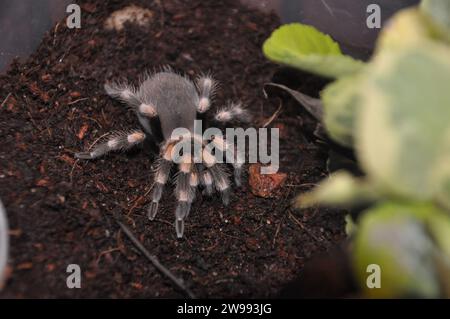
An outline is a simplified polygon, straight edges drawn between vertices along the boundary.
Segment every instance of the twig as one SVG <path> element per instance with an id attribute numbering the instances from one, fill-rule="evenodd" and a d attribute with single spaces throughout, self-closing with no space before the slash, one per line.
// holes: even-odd
<path id="1" fill-rule="evenodd" d="M 318 242 L 322 242 L 321 239 L 316 236 L 308 229 L 304 226 L 302 222 L 297 219 L 292 213 L 289 213 L 289 217 L 303 230 L 310 236 L 315 240 Z"/>
<path id="2" fill-rule="evenodd" d="M 41 132 L 41 130 L 37 124 L 36 123 L 32 115 L 31 109 L 28 103 L 28 100 L 26 96 L 24 95 L 25 102 L 26 108 L 27 106 L 28 111 L 27 113 L 30 119 L 30 120 L 35 128 L 40 132 Z"/>
<path id="3" fill-rule="evenodd" d="M 274 114 L 270 117 L 262 127 L 265 128 L 271 124 L 278 116 L 281 113 L 283 105 L 281 100 L 280 99 L 280 104 L 278 108 Z"/>
<path id="4" fill-rule="evenodd" d="M 92 117 L 87 116 L 83 116 L 83 119 L 86 119 L 91 121 L 97 124 L 99 128 L 103 128 L 103 127 L 100 122 L 96 119 Z M 102 111 L 103 113 L 103 110 Z"/>
<path id="5" fill-rule="evenodd" d="M 5 105 L 9 98 L 12 94 L 13 93 L 9 93 L 3 101 L 0 107 L 1 108 L 3 108 L 4 104 Z"/>
<path id="6" fill-rule="evenodd" d="M 85 100 L 88 100 L 88 98 L 82 98 L 75 100 L 67 104 L 68 105 L 72 105 Z"/>
<path id="7" fill-rule="evenodd" d="M 173 223 L 171 223 L 166 220 L 156 218 L 153 221 L 153 222 L 157 222 L 173 227 Z"/>
<path id="8" fill-rule="evenodd" d="M 79 160 L 80 159 L 76 159 L 72 167 L 71 171 L 69 175 L 70 184 L 72 184 L 73 180 L 73 173 L 76 166 Z"/>
<path id="9" fill-rule="evenodd" d="M 116 221 L 124 232 L 129 238 L 133 243 L 144 255 L 154 266 L 156 268 L 164 275 L 168 278 L 190 298 L 195 299 L 195 295 L 185 286 L 181 279 L 177 278 L 173 273 L 160 263 L 156 256 L 150 254 L 149 252 L 140 242 L 133 234 L 124 224 L 117 220 Z"/>
<path id="10" fill-rule="evenodd" d="M 274 248 L 276 243 L 276 240 L 281 228 L 281 225 L 283 222 L 284 217 L 283 217 L 278 224 L 277 228 L 274 235 L 272 243 L 272 248 Z"/>
<path id="11" fill-rule="evenodd" d="M 140 196 L 129 204 L 133 203 L 133 204 L 127 213 L 126 216 L 129 216 L 132 212 L 137 206 L 139 204 L 139 200 L 142 198 L 146 198 L 149 193 L 150 193 L 153 188 L 155 183 L 152 183 L 152 184 L 148 190 L 141 196 Z"/>
<path id="12" fill-rule="evenodd" d="M 120 251 L 120 247 L 115 247 L 117 248 L 113 248 L 100 252 L 100 253 L 95 262 L 96 265 L 98 265 L 100 261 L 101 257 L 109 253 L 117 251 Z"/>
<path id="13" fill-rule="evenodd" d="M 164 7 L 161 0 L 156 0 L 156 2 L 160 9 L 161 18 L 160 20 L 160 24 L 163 29 L 165 22 L 165 20 Z"/>
<path id="14" fill-rule="evenodd" d="M 79 159 L 76 159 L 73 165 L 69 176 L 70 184 L 72 184 L 73 180 L 73 173 L 76 166 L 79 161 Z M 89 152 L 95 144 L 101 139 L 106 136 L 110 134 L 110 132 L 108 132 L 99 137 L 92 143 L 88 149 Z"/>
<path id="15" fill-rule="evenodd" d="M 56 42 L 56 38 L 58 30 L 60 23 L 61 22 L 58 22 L 55 27 L 54 30 L 53 42 L 53 46 L 55 46 Z"/>
<path id="16" fill-rule="evenodd" d="M 138 205 L 140 200 L 144 198 L 143 196 L 139 196 L 136 200 L 135 199 L 133 204 L 126 214 L 127 217 L 129 217 L 129 216 L 132 212 L 137 206 Z"/>

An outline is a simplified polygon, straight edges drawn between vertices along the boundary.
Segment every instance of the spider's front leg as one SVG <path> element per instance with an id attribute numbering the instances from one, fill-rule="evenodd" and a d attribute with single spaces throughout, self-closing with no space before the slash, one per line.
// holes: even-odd
<path id="1" fill-rule="evenodd" d="M 176 178 L 176 184 L 175 193 L 178 203 L 175 214 L 175 225 L 178 239 L 182 237 L 184 232 L 184 220 L 188 215 L 193 201 L 195 197 L 195 191 L 198 184 L 198 178 L 196 173 L 194 170 L 194 164 L 189 161 L 185 161 L 179 164 L 179 172 Z"/>
<path id="2" fill-rule="evenodd" d="M 104 87 L 107 94 L 112 97 L 118 99 L 128 105 L 132 110 L 136 112 L 139 121 L 146 133 L 153 136 L 153 133 L 150 122 L 149 120 L 156 119 L 158 115 L 156 106 L 151 103 L 149 98 L 146 93 L 141 86 L 138 90 L 132 86 L 128 84 L 119 82 L 115 82 L 111 83 L 106 83 Z"/>
<path id="3" fill-rule="evenodd" d="M 206 169 L 203 173 L 203 177 L 207 176 L 211 183 L 215 185 L 215 187 L 222 197 L 222 201 L 224 205 L 228 205 L 230 200 L 231 187 L 227 172 L 223 168 L 223 164 L 217 163 L 215 157 L 208 148 L 204 148 L 203 153 L 203 158 Z"/>
<path id="4" fill-rule="evenodd" d="M 218 86 L 216 81 L 212 77 L 208 75 L 204 75 L 199 77 L 196 82 L 199 93 L 199 100 L 197 108 L 197 111 L 202 114 L 206 112 L 211 106 L 211 101 L 214 97 Z"/>
<path id="5" fill-rule="evenodd" d="M 217 190 L 220 194 L 224 205 L 227 206 L 230 202 L 231 187 L 228 175 L 221 165 L 223 164 L 216 164 L 208 168 L 208 170 L 211 174 L 212 178 Z"/>
<path id="6" fill-rule="evenodd" d="M 161 200 L 163 190 L 169 178 L 172 165 L 172 154 L 173 144 L 169 144 L 163 148 L 163 157 L 161 158 L 156 171 L 154 179 L 155 183 L 154 184 L 151 197 L 153 199 L 148 208 L 148 219 L 153 220 L 157 214 L 160 198 Z"/>
<path id="7" fill-rule="evenodd" d="M 143 142 L 146 137 L 144 132 L 140 130 L 134 130 L 129 132 L 116 132 L 112 133 L 110 137 L 103 142 L 96 146 L 92 151 L 75 153 L 75 157 L 79 159 L 94 159 L 104 155 L 112 151 L 116 151 L 127 150 Z"/>
<path id="8" fill-rule="evenodd" d="M 138 107 L 141 103 L 139 98 L 137 92 L 136 88 L 130 85 L 125 82 L 113 82 L 104 84 L 104 88 L 107 94 L 112 97 L 118 99 L 123 102 L 127 104 L 129 107 L 134 108 Z"/>
<path id="9" fill-rule="evenodd" d="M 214 117 L 215 121 L 221 124 L 226 124 L 232 122 L 242 122 L 247 123 L 251 121 L 251 117 L 248 111 L 243 107 L 241 103 L 230 103 L 229 105 L 223 108 L 218 110 Z"/>
<path id="10" fill-rule="evenodd" d="M 245 160 L 245 156 L 238 148 L 234 148 L 232 144 L 228 143 L 226 140 L 219 136 L 214 136 L 212 142 L 215 147 L 223 154 L 225 154 L 226 162 L 233 165 L 234 171 L 234 179 L 236 186 L 241 187 L 241 180 L 242 168 Z"/>
<path id="11" fill-rule="evenodd" d="M 200 168 L 199 173 L 199 179 L 201 184 L 205 189 L 206 194 L 209 196 L 211 196 L 213 192 L 213 181 L 211 173 L 207 170 L 203 164 L 198 164 Z"/>

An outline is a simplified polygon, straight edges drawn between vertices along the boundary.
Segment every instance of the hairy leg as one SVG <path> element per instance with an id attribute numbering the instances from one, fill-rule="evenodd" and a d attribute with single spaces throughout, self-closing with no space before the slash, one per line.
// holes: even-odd
<path id="1" fill-rule="evenodd" d="M 203 149 L 203 163 L 206 167 L 205 175 L 211 177 L 211 184 L 213 184 L 217 190 L 222 196 L 222 200 L 225 205 L 228 205 L 231 190 L 228 175 L 225 169 L 225 165 L 217 162 L 215 156 L 211 152 L 208 146 Z"/>
<path id="2" fill-rule="evenodd" d="M 158 116 L 156 108 L 153 104 L 146 102 L 147 99 L 138 92 L 134 87 L 123 82 L 114 82 L 112 83 L 108 83 L 104 85 L 105 90 L 109 96 L 120 100 L 126 104 L 140 115 L 140 116 L 148 118 L 154 118 Z"/>
<path id="3" fill-rule="evenodd" d="M 214 146 L 221 152 L 225 154 L 226 162 L 233 165 L 234 169 L 234 180 L 237 187 L 241 186 L 241 180 L 242 168 L 245 161 L 245 157 L 243 153 L 239 151 L 239 149 L 234 147 L 230 143 L 219 136 L 215 136 L 212 141 Z"/>
<path id="4" fill-rule="evenodd" d="M 161 153 L 161 157 L 159 161 L 158 166 L 156 170 L 154 178 L 155 182 L 151 197 L 152 197 L 152 201 L 149 206 L 148 211 L 148 216 L 150 220 L 154 219 L 157 213 L 159 202 L 161 198 L 163 189 L 170 177 L 171 168 L 173 164 L 172 157 L 173 143 L 166 143 L 162 148 Z"/>
<path id="5" fill-rule="evenodd" d="M 213 182 L 217 190 L 221 195 L 223 204 L 228 205 L 230 201 L 231 187 L 228 175 L 226 172 L 224 164 L 216 164 L 206 169 L 210 172 Z"/>
<path id="6" fill-rule="evenodd" d="M 154 184 L 151 196 L 152 201 L 148 208 L 148 218 L 153 221 L 158 211 L 159 202 L 161 198 L 164 187 L 169 179 L 172 165 L 172 162 L 164 158 L 161 158 L 155 173 L 154 180 Z"/>
<path id="7" fill-rule="evenodd" d="M 146 137 L 144 133 L 140 130 L 134 130 L 127 132 L 115 132 L 103 142 L 96 146 L 92 151 L 76 153 L 75 157 L 79 159 L 94 159 L 104 155 L 112 151 L 118 151 L 127 150 L 143 142 Z"/>
<path id="8" fill-rule="evenodd" d="M 178 203 L 175 214 L 175 225 L 178 239 L 182 237 L 184 232 L 184 220 L 188 215 L 193 201 L 195 197 L 195 188 L 191 184 L 192 175 L 192 171 L 194 166 L 193 163 L 184 162 L 179 164 L 179 172 L 176 178 L 176 182 L 175 193 Z"/>
<path id="9" fill-rule="evenodd" d="M 199 93 L 199 103 L 197 109 L 198 113 L 205 113 L 209 109 L 211 105 L 211 101 L 214 97 L 217 87 L 217 83 L 212 77 L 208 75 L 204 75 L 199 77 L 196 82 Z"/>
<path id="10" fill-rule="evenodd" d="M 205 193 L 209 196 L 211 196 L 213 192 L 213 180 L 210 172 L 205 168 L 203 164 L 197 164 L 199 167 L 199 180 L 200 184 L 204 187 L 205 191 Z"/>
<path id="11" fill-rule="evenodd" d="M 246 109 L 242 107 L 241 103 L 230 103 L 229 105 L 223 108 L 218 110 L 214 116 L 214 120 L 222 124 L 226 124 L 232 122 L 250 122 L 251 118 L 250 114 Z"/>
<path id="12" fill-rule="evenodd" d="M 132 108 L 136 108 L 141 104 L 135 88 L 125 82 L 112 82 L 104 84 L 104 88 L 107 94 L 112 97 L 118 99 L 126 104 Z"/>

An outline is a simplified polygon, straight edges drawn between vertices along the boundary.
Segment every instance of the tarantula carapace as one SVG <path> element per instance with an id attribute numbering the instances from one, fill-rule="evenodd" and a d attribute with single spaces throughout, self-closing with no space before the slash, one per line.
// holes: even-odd
<path id="1" fill-rule="evenodd" d="M 194 131 L 194 121 L 199 118 L 214 122 L 220 126 L 233 121 L 249 121 L 249 114 L 241 105 L 231 103 L 226 107 L 219 110 L 214 114 L 208 115 L 208 111 L 217 88 L 217 82 L 210 76 L 201 76 L 192 82 L 188 77 L 177 74 L 168 67 L 159 72 L 146 75 L 137 88 L 124 83 L 117 83 L 105 84 L 105 89 L 108 95 L 119 99 L 134 110 L 142 128 L 124 132 L 114 133 L 108 138 L 96 146 L 92 151 L 76 153 L 76 158 L 83 159 L 95 159 L 111 151 L 127 150 L 147 140 L 157 143 L 160 149 L 154 176 L 154 183 L 151 195 L 151 202 L 148 208 L 148 216 L 151 221 L 155 218 L 164 187 L 170 178 L 172 165 L 176 162 L 179 171 L 175 176 L 175 193 L 178 203 L 175 214 L 175 226 L 178 239 L 183 236 L 185 219 L 188 215 L 198 186 L 202 185 L 207 194 L 211 194 L 215 188 L 222 196 L 222 201 L 226 206 L 229 202 L 231 184 L 227 175 L 226 165 L 221 161 L 217 161 L 215 154 L 206 145 L 212 144 L 216 149 L 228 155 L 231 147 L 234 160 L 228 162 L 234 166 L 234 178 L 236 185 L 240 187 L 240 179 L 243 162 L 243 154 L 237 150 L 221 136 L 214 136 L 207 142 Z M 190 144 L 196 142 L 201 142 L 200 161 L 197 154 L 195 156 L 184 154 L 174 154 L 177 144 L 186 142 Z M 191 134 L 174 135 L 173 132 L 181 127 Z M 175 157 L 182 159 L 174 161 Z"/>

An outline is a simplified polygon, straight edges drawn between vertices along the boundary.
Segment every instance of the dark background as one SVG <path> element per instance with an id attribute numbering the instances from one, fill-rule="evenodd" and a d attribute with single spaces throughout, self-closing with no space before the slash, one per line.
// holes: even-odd
<path id="1" fill-rule="evenodd" d="M 396 11 L 406 6 L 416 4 L 420 0 L 380 0 L 376 1 L 368 0 L 240 0 L 246 4 L 264 11 L 274 10 L 280 14 L 282 23 L 287 23 L 299 21 L 313 25 L 322 31 L 331 35 L 341 43 L 345 52 L 358 57 L 367 58 L 370 54 L 379 30 L 366 28 L 366 9 L 369 4 L 376 3 L 381 6 L 383 24 Z M 68 4 L 76 2 L 75 0 L 0 0 L 0 73 L 5 70 L 10 61 L 15 57 L 24 57 L 33 52 L 41 40 L 44 33 L 66 14 L 65 9 Z"/>

